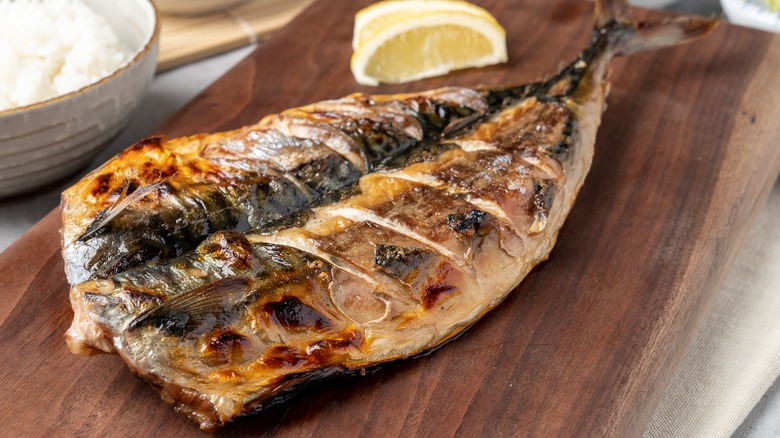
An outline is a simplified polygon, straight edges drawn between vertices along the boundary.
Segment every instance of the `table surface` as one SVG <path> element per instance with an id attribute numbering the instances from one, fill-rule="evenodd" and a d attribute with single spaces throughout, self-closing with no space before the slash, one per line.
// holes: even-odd
<path id="1" fill-rule="evenodd" d="M 253 47 L 249 46 L 157 75 L 139 109 L 125 130 L 86 168 L 70 178 L 30 194 L 0 201 L 0 252 L 8 246 L 58 204 L 61 191 L 81 177 L 86 171 L 103 162 L 128 145 L 147 135 L 207 86 L 252 51 Z M 742 437 L 767 436 L 780 436 L 780 383 L 776 382 L 735 435 Z M 667 8 L 676 11 L 709 14 L 720 10 L 717 0 L 682 0 L 674 3 Z M 642 6 L 653 6 L 663 2 L 651 0 L 637 0 L 632 3 Z"/>

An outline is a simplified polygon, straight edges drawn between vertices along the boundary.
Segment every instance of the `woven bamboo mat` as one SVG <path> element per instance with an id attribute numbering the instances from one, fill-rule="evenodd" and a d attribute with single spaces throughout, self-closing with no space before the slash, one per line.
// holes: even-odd
<path id="1" fill-rule="evenodd" d="M 288 22 L 312 1 L 310 0 L 253 0 L 233 9 L 223 12 L 200 16 L 189 17 L 161 15 L 161 33 L 160 50 L 157 70 L 161 71 L 211 56 L 258 41 Z"/>

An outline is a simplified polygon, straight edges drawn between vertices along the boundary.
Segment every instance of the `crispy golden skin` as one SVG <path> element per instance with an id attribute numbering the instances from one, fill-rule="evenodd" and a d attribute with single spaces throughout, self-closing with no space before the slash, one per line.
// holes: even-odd
<path id="1" fill-rule="evenodd" d="M 675 32 L 661 38 L 656 28 L 645 38 L 624 23 L 600 18 L 591 47 L 550 80 L 518 87 L 474 90 L 451 88 L 398 96 L 355 96 L 294 109 L 238 131 L 166 141 L 154 139 L 136 145 L 69 190 L 64 197 L 64 252 L 71 262 L 69 275 L 80 282 L 70 290 L 75 319 L 67 335 L 69 348 L 76 353 L 116 352 L 169 402 L 208 429 L 218 428 L 236 417 L 253 412 L 308 381 L 423 353 L 458 334 L 503 300 L 534 266 L 547 258 L 591 164 L 596 134 L 607 91 L 608 63 L 617 50 L 628 52 L 676 42 L 712 27 L 710 22 L 673 24 Z M 623 12 L 622 2 L 597 2 L 597 10 Z M 253 228 L 242 232 L 233 231 L 243 219 Z"/>

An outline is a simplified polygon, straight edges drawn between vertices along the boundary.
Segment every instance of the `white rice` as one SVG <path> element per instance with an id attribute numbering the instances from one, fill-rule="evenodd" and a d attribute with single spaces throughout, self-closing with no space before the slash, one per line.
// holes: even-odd
<path id="1" fill-rule="evenodd" d="M 81 0 L 0 0 L 0 111 L 32 104 L 77 90 L 108 76 L 128 60 L 130 51 L 120 43 L 117 36 L 104 18 L 97 14 Z"/>

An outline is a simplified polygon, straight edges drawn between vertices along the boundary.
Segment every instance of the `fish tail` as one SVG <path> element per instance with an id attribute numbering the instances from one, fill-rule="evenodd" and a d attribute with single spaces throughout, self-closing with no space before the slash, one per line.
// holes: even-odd
<path id="1" fill-rule="evenodd" d="M 638 52 L 658 49 L 685 43 L 695 40 L 713 30 L 720 22 L 720 18 L 712 18 L 686 15 L 654 21 L 636 23 L 632 20 L 627 0 L 595 0 L 595 11 L 596 17 L 595 24 L 597 32 L 610 34 L 611 49 L 615 55 L 626 55 Z"/>
<path id="2" fill-rule="evenodd" d="M 629 27 L 633 21 L 631 17 L 628 5 L 628 0 L 595 0 L 595 11 L 596 21 L 595 25 L 597 29 L 608 28 L 614 23 L 621 23 Z"/>

